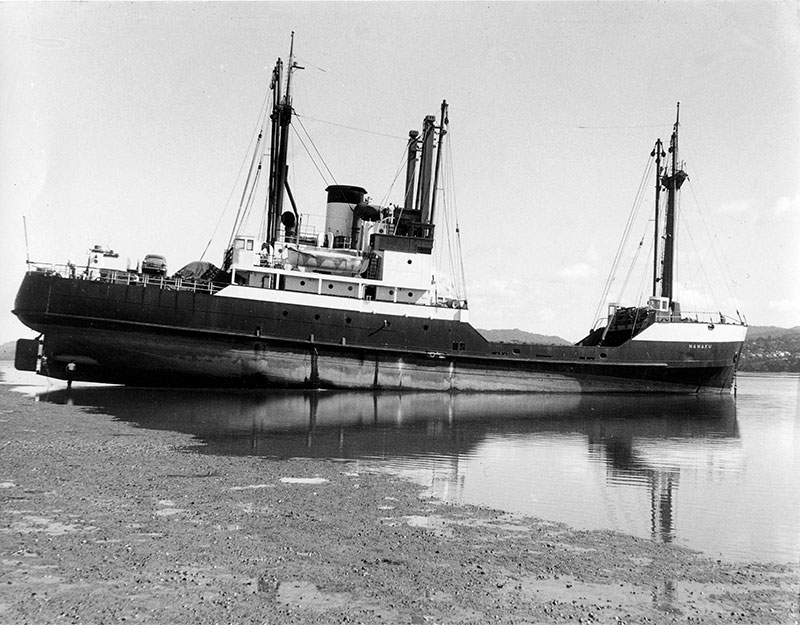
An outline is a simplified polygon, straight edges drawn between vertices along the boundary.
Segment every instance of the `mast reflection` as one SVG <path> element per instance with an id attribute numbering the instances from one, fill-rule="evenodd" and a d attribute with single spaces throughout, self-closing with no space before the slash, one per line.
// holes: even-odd
<path id="1" fill-rule="evenodd" d="M 490 440 L 527 441 L 549 433 L 585 436 L 589 457 L 606 465 L 606 484 L 646 484 L 649 495 L 651 537 L 659 541 L 672 542 L 676 532 L 675 499 L 679 484 L 682 455 L 710 464 L 726 454 L 738 455 L 738 431 L 734 401 L 730 396 L 696 397 L 597 396 L 506 394 L 295 392 L 235 393 L 96 387 L 41 393 L 38 400 L 57 403 L 69 402 L 93 412 L 108 414 L 137 427 L 175 431 L 192 435 L 204 443 L 196 448 L 201 453 L 266 456 L 278 459 L 294 457 L 359 459 L 437 458 L 437 490 L 458 491 L 464 489 L 464 477 L 458 462 Z"/>

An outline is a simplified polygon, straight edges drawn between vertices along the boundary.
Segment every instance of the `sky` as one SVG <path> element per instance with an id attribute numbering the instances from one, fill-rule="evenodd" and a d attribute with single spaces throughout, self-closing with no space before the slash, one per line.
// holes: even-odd
<path id="1" fill-rule="evenodd" d="M 402 177 L 396 180 L 408 133 L 448 100 L 452 176 L 472 323 L 478 328 L 514 328 L 579 340 L 606 306 L 600 299 L 656 138 L 668 142 L 680 101 L 680 155 L 690 176 L 681 197 L 677 296 L 685 310 L 740 311 L 751 325 L 800 326 L 800 6 L 795 2 L 719 2 L 513 2 L 0 3 L 0 328 L 0 343 L 31 334 L 10 313 L 26 261 L 81 262 L 93 244 L 109 246 L 134 262 L 148 253 L 166 254 L 171 271 L 199 258 L 210 241 L 207 259 L 219 264 L 241 192 L 241 174 L 277 57 L 287 58 L 292 30 L 299 69 L 294 75 L 294 109 L 334 177 L 323 180 L 294 138 L 289 177 L 302 214 L 319 215 L 324 210 L 325 186 L 332 182 L 365 186 L 374 201 L 402 203 Z M 647 270 L 635 270 L 625 282 L 625 261 L 608 299 L 647 297 Z M 648 196 L 632 233 L 647 254 Z"/>

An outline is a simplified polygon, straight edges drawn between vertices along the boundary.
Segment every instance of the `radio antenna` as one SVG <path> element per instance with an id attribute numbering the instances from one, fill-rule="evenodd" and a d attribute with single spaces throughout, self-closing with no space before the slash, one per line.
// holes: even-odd
<path id="1" fill-rule="evenodd" d="M 22 218 L 23 220 L 23 224 L 25 241 L 26 259 L 26 264 L 30 264 L 28 237 L 26 219 L 24 214 Z"/>

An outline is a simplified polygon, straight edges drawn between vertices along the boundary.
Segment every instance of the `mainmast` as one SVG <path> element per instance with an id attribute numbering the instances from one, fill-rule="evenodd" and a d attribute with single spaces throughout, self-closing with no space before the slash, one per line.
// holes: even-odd
<path id="1" fill-rule="evenodd" d="M 683 183 L 688 176 L 682 168 L 682 164 L 678 158 L 679 102 L 677 106 L 676 120 L 670 142 L 669 152 L 671 156 L 671 163 L 669 173 L 662 178 L 662 185 L 667 192 L 667 203 L 665 219 L 663 262 L 661 281 L 661 296 L 667 298 L 671 301 L 673 297 L 675 253 L 676 213 L 678 192 Z"/>
<path id="2" fill-rule="evenodd" d="M 280 116 L 279 112 L 282 105 L 282 90 L 283 62 L 279 57 L 273 70 L 271 86 L 272 95 L 271 132 L 268 198 L 266 241 L 273 242 L 277 231 L 277 217 L 275 213 L 275 209 L 278 202 L 277 196 L 283 196 L 277 190 L 279 181 L 277 169 L 278 164 L 277 160 L 281 138 Z"/>

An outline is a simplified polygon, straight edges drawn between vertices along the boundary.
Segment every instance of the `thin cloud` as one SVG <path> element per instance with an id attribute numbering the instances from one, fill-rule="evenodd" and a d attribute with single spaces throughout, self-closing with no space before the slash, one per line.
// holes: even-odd
<path id="1" fill-rule="evenodd" d="M 594 276 L 596 272 L 595 268 L 588 264 L 583 262 L 579 262 L 561 269 L 558 272 L 559 277 L 570 280 L 575 280 L 588 278 Z"/>
<path id="2" fill-rule="evenodd" d="M 800 300 L 781 299 L 783 300 L 770 300 L 767 305 L 769 310 L 783 313 L 800 312 Z"/>
<path id="3" fill-rule="evenodd" d="M 749 200 L 745 200 L 735 200 L 722 205 L 718 209 L 718 213 L 729 214 L 737 214 L 746 213 L 752 210 L 752 204 Z"/>
<path id="4" fill-rule="evenodd" d="M 780 217 L 787 216 L 800 217 L 800 192 L 793 197 L 783 196 L 778 199 L 773 209 L 774 214 Z"/>

